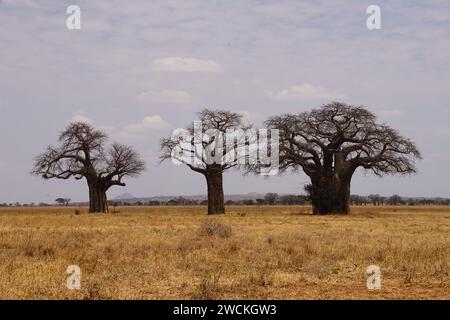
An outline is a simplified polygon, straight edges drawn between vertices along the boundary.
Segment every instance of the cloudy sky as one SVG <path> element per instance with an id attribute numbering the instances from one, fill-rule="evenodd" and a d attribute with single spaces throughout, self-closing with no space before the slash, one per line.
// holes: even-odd
<path id="1" fill-rule="evenodd" d="M 139 179 L 129 179 L 127 187 L 110 190 L 110 197 L 126 192 L 139 196 L 205 194 L 205 178 L 183 167 L 169 163 L 158 165 L 158 142 L 160 137 L 169 135 L 172 129 L 186 126 L 202 107 L 221 108 L 242 112 L 248 120 L 258 125 L 271 114 L 305 111 L 333 100 L 365 105 L 386 122 L 417 142 L 424 158 L 418 165 L 419 173 L 411 177 L 387 177 L 382 179 L 359 172 L 352 182 L 353 192 L 361 194 L 378 193 L 385 195 L 396 193 L 406 196 L 450 196 L 450 172 L 446 165 L 450 163 L 450 1 L 378 1 L 381 11 L 381 30 L 368 30 L 366 9 L 372 1 L 319 1 L 223 0 L 137 1 L 100 0 L 96 1 L 0 0 L 0 202 L 51 202 L 61 195 L 76 200 L 87 200 L 86 185 L 77 181 L 43 181 L 30 175 L 34 156 L 43 150 L 46 145 L 55 143 L 57 135 L 71 120 L 87 121 L 109 133 L 111 140 L 131 144 L 145 157 L 148 169 Z M 302 174 L 289 174 L 273 178 L 243 177 L 237 172 L 225 175 L 225 193 L 265 192 L 300 193 L 308 179 Z M 73 4 L 81 7 L 81 30 L 68 30 L 66 7 Z"/>

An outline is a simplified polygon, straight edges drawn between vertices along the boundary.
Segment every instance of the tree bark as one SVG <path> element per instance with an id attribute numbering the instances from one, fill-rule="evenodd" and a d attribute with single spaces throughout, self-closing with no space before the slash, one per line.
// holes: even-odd
<path id="1" fill-rule="evenodd" d="M 311 197 L 313 208 L 313 214 L 319 215 L 334 214 L 348 214 L 350 211 L 350 186 L 351 178 L 345 177 L 344 178 L 334 177 L 329 178 L 325 177 L 322 177 L 318 179 L 312 179 L 312 193 Z"/>
<path id="2" fill-rule="evenodd" d="M 92 213 L 106 213 L 108 212 L 108 208 L 106 192 L 105 188 L 102 185 L 98 183 L 90 182 L 92 183 L 88 183 L 89 189 L 89 212 Z"/>
<path id="3" fill-rule="evenodd" d="M 208 169 L 205 174 L 206 179 L 207 183 L 208 203 L 208 215 L 213 214 L 224 214 L 225 212 L 224 202 L 223 183 L 223 173 L 221 169 L 213 167 L 212 169 Z"/>

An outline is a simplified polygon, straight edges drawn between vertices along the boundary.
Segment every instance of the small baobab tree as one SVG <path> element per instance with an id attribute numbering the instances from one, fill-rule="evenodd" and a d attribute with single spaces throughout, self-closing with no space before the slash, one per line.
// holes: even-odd
<path id="1" fill-rule="evenodd" d="M 280 149 L 280 170 L 285 170 L 289 168 L 302 169 L 311 180 L 311 184 L 307 189 L 313 205 L 313 214 L 348 213 L 350 209 L 349 204 L 351 179 L 356 169 L 361 168 L 370 171 L 379 176 L 386 174 L 410 174 L 416 172 L 415 159 L 420 158 L 420 154 L 414 143 L 410 140 L 401 136 L 397 131 L 384 124 L 377 124 L 375 115 L 364 107 L 347 105 L 343 103 L 333 102 L 313 111 L 296 114 L 287 114 L 270 118 L 266 123 L 266 127 L 279 129 Z"/>
<path id="2" fill-rule="evenodd" d="M 280 196 L 276 193 L 267 193 L 264 197 L 266 203 L 270 205 L 272 205 L 276 204 L 277 201 L 279 197 Z"/>
<path id="3" fill-rule="evenodd" d="M 89 212 L 108 212 L 107 198 L 106 193 L 112 186 L 125 186 L 123 178 L 137 176 L 145 169 L 144 163 L 136 152 L 130 146 L 114 143 L 108 148 L 104 147 L 108 136 L 103 132 L 95 129 L 87 123 L 77 122 L 69 124 L 59 137 L 59 146 L 50 146 L 41 154 L 36 157 L 32 174 L 40 176 L 45 179 L 62 179 L 66 180 L 72 177 L 78 180 L 85 178 L 89 189 Z"/>
<path id="4" fill-rule="evenodd" d="M 195 172 L 202 174 L 206 179 L 207 187 L 208 209 L 208 214 L 218 214 L 225 213 L 224 203 L 223 180 L 223 172 L 239 165 L 239 158 L 244 156 L 239 152 L 252 138 L 243 134 L 244 130 L 248 131 L 250 127 L 243 127 L 242 115 L 230 111 L 205 109 L 198 113 L 199 120 L 194 122 L 186 129 L 175 130 L 170 138 L 163 138 L 161 141 L 161 161 L 171 159 L 176 163 L 185 165 Z"/>
<path id="5" fill-rule="evenodd" d="M 389 205 L 399 205 L 403 203 L 404 203 L 404 201 L 401 196 L 400 196 L 396 194 L 389 197 L 387 201 Z"/>
<path id="6" fill-rule="evenodd" d="M 382 196 L 378 194 L 370 194 L 368 197 L 368 198 L 372 204 L 372 205 L 377 206 L 382 205 L 383 201 L 384 200 Z"/>
<path id="7" fill-rule="evenodd" d="M 59 198 L 55 199 L 55 202 L 60 205 L 63 205 L 68 206 L 71 200 L 70 198 Z"/>

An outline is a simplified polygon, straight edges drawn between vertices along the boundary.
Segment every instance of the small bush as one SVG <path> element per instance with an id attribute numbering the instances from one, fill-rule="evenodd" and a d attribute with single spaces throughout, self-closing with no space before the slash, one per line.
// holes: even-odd
<path id="1" fill-rule="evenodd" d="M 24 253 L 26 257 L 36 257 L 54 260 L 55 252 L 54 248 L 40 244 L 36 245 L 30 244 L 25 247 Z"/>
<path id="2" fill-rule="evenodd" d="M 102 298 L 101 291 L 101 285 L 99 281 L 94 281 L 92 282 L 87 284 L 86 287 L 83 298 L 86 300 L 98 300 Z"/>
<path id="3" fill-rule="evenodd" d="M 209 273 L 203 276 L 200 282 L 196 287 L 191 297 L 196 300 L 210 300 L 219 298 L 222 290 L 221 285 L 220 287 L 221 270 L 213 273 Z"/>
<path id="4" fill-rule="evenodd" d="M 261 286 L 269 286 L 273 284 L 274 277 L 275 273 L 270 267 L 270 266 L 266 264 L 263 264 L 251 270 L 248 276 L 247 281 L 250 285 Z"/>
<path id="5" fill-rule="evenodd" d="M 221 238 L 227 238 L 231 236 L 231 226 L 224 224 L 219 221 L 215 219 L 209 219 L 204 221 L 201 225 L 199 230 L 199 234 L 202 236 L 217 236 Z"/>

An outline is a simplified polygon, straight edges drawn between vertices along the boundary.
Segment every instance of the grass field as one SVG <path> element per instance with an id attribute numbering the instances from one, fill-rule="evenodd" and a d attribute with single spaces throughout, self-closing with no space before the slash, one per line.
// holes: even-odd
<path id="1" fill-rule="evenodd" d="M 75 208 L 0 208 L 0 299 L 271 299 L 360 299 L 413 298 L 450 299 L 450 207 L 355 207 L 349 216 L 310 216 L 308 207 L 271 206 L 227 207 L 227 215 L 211 218 L 206 216 L 204 207 L 121 207 L 117 213 L 91 215 L 83 208 L 80 215 L 75 215 Z M 366 286 L 366 267 L 373 264 L 381 267 L 382 285 L 381 290 L 368 290 Z M 81 269 L 81 290 L 69 290 L 66 286 L 68 265 L 78 265 Z"/>

